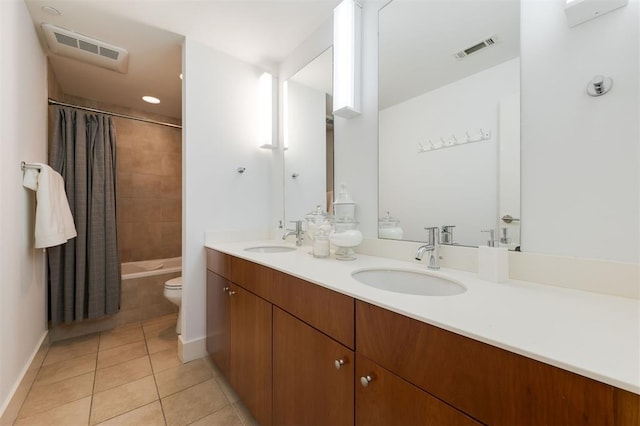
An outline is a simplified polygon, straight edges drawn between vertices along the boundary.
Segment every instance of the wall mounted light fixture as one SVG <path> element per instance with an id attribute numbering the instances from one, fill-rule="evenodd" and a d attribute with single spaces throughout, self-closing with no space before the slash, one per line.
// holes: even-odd
<path id="1" fill-rule="evenodd" d="M 283 149 L 287 151 L 289 144 L 289 112 L 288 89 L 288 81 L 283 82 L 282 96 L 283 96 L 282 103 L 283 107 L 282 110 L 283 118 L 282 116 L 283 136 Z"/>
<path id="2" fill-rule="evenodd" d="M 333 76 L 334 87 L 333 100 L 333 114 L 345 118 L 351 118 L 360 114 L 360 98 L 361 46 L 362 6 L 353 0 L 343 0 L 334 10 L 334 53 Z"/>
<path id="3" fill-rule="evenodd" d="M 260 123 L 259 144 L 260 148 L 267 149 L 276 149 L 277 145 L 274 144 L 273 131 L 273 76 L 269 73 L 266 72 L 261 75 L 259 80 L 260 102 Z"/>

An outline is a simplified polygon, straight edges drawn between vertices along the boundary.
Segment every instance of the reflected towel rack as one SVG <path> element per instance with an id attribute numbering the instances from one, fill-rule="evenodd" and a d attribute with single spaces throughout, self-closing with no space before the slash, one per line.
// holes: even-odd
<path id="1" fill-rule="evenodd" d="M 477 134 L 472 135 L 468 132 L 465 132 L 465 136 L 459 138 L 454 135 L 447 139 L 441 137 L 439 141 L 433 142 L 430 139 L 427 144 L 419 142 L 418 153 L 422 153 L 471 143 L 483 141 L 491 139 L 491 130 L 485 130 L 481 128 Z"/>
<path id="2" fill-rule="evenodd" d="M 23 171 L 26 169 L 30 169 L 41 170 L 41 168 L 39 165 L 27 163 L 25 161 L 21 161 L 20 166 L 21 166 L 21 170 Z"/>

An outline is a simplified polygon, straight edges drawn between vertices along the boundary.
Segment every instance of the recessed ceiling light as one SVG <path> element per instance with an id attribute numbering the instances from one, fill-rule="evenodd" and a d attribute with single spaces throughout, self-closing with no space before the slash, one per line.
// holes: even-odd
<path id="1" fill-rule="evenodd" d="M 157 98 L 152 96 L 143 96 L 142 99 L 146 102 L 153 104 L 159 104 L 160 102 L 161 101 Z"/>
<path id="2" fill-rule="evenodd" d="M 41 7 L 41 10 L 46 13 L 53 16 L 57 16 L 61 15 L 61 12 L 57 9 L 51 6 L 46 5 Z"/>

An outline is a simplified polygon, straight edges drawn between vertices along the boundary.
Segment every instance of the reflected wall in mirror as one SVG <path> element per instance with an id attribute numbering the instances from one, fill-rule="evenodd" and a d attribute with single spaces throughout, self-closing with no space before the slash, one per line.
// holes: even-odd
<path id="1" fill-rule="evenodd" d="M 284 109 L 284 179 L 285 221 L 301 220 L 318 205 L 327 210 L 332 209 L 333 195 L 333 118 L 331 114 L 332 102 L 332 75 L 333 49 L 329 48 L 286 81 L 283 92 Z"/>
<path id="2" fill-rule="evenodd" d="M 399 221 L 404 240 L 423 241 L 427 238 L 425 228 L 451 226 L 449 234 L 441 235 L 441 242 L 475 246 L 487 244 L 489 236 L 481 230 L 496 229 L 495 240 L 512 249 L 519 247 L 520 189 L 520 86 L 519 33 L 520 3 L 516 0 L 463 1 L 459 0 L 393 0 L 379 11 L 379 213 L 381 218 L 388 212 Z M 514 219 L 507 223 L 499 218 L 507 215 Z"/>

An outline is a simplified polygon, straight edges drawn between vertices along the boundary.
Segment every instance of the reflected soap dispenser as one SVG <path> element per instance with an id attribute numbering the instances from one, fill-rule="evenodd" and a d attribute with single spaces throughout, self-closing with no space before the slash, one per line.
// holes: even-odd
<path id="1" fill-rule="evenodd" d="M 480 246 L 478 249 L 478 274 L 480 279 L 498 283 L 503 282 L 508 280 L 508 250 L 504 247 L 496 247 L 495 235 L 495 231 L 492 229 L 481 231 L 490 233 L 490 239 L 487 243 L 487 246 Z"/>

